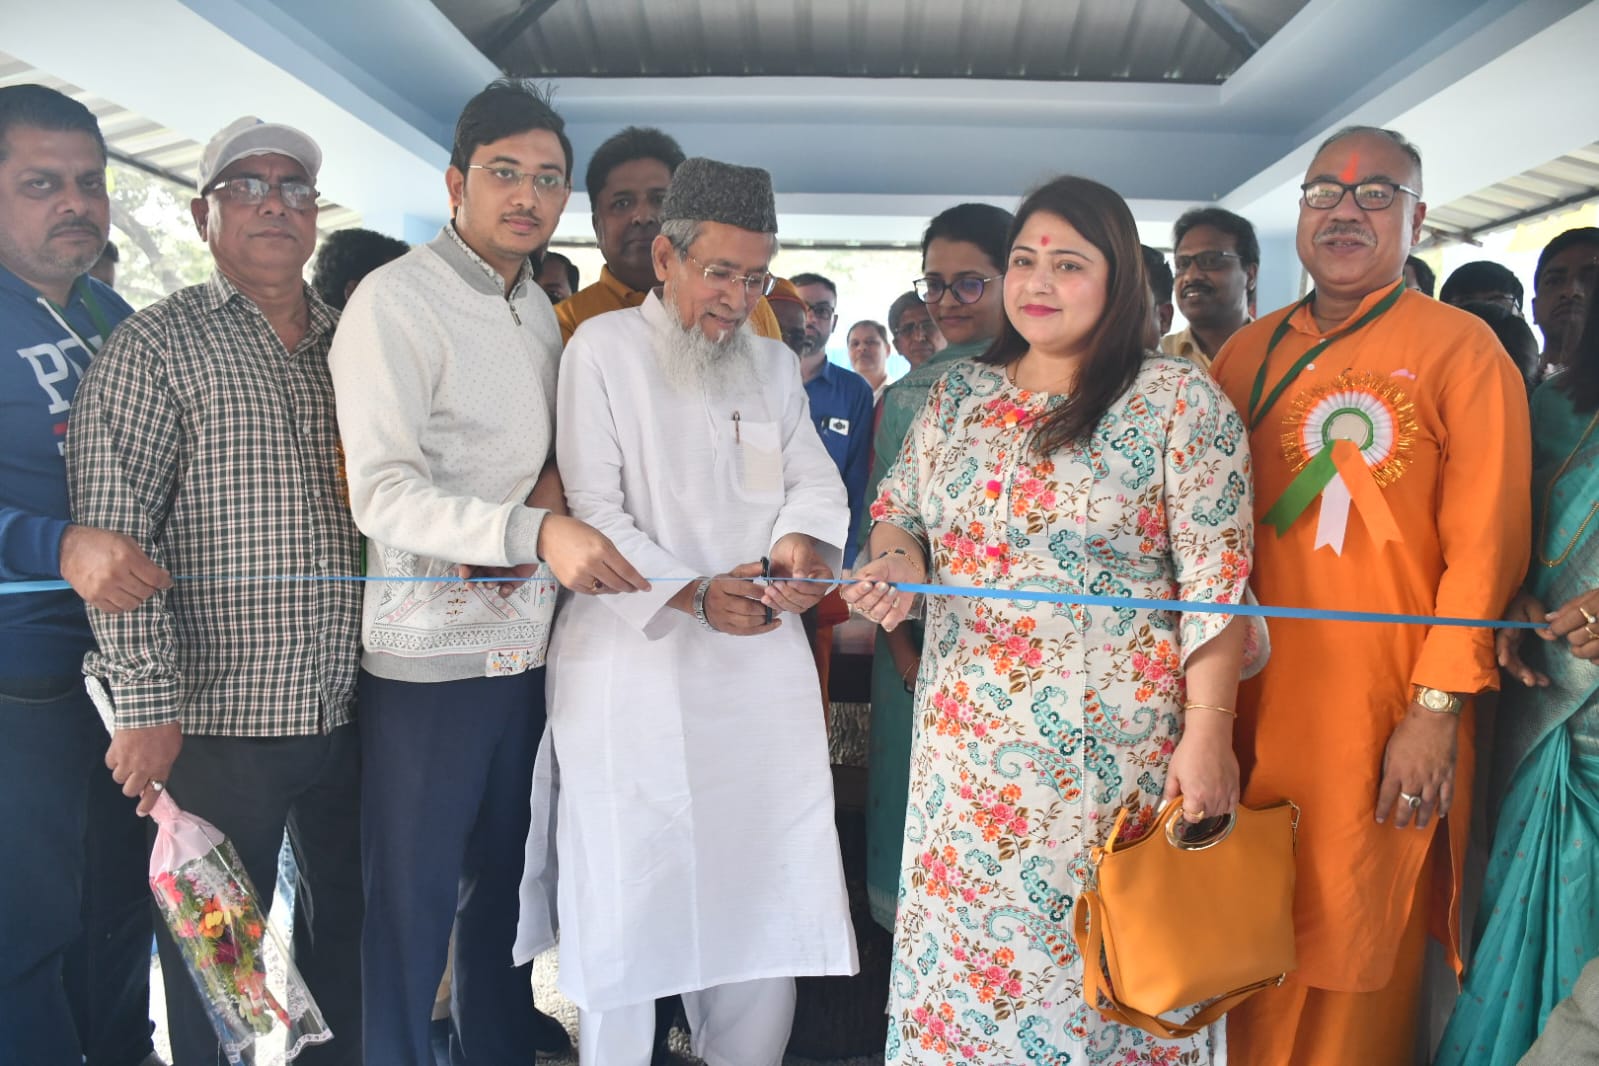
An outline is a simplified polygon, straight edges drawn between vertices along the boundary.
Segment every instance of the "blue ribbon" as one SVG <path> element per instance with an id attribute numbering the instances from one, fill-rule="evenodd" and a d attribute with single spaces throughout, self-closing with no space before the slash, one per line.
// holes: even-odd
<path id="1" fill-rule="evenodd" d="M 899 583 L 893 585 L 897 590 L 928 595 L 1059 604 L 1307 620 L 1498 629 L 1543 629 L 1546 623 L 1522 621 L 1496 620 L 1244 604 L 1224 604 L 1196 601 L 1105 596 L 1032 590 L 984 588 L 935 584 Z M 299 582 L 498 583 L 505 579 L 492 577 L 463 579 L 451 576 L 415 577 L 380 577 L 360 575 L 179 575 L 176 581 L 249 582 Z M 44 580 L 0 583 L 0 596 L 71 589 L 66 581 Z M 789 578 L 782 580 L 829 584 L 848 584 L 848 579 Z M 645 578 L 652 582 L 681 582 L 697 578 Z"/>

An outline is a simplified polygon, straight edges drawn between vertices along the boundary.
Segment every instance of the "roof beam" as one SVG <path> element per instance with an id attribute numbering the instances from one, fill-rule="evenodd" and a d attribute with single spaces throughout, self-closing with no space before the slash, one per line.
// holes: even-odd
<path id="1" fill-rule="evenodd" d="M 108 147 L 106 153 L 109 159 L 169 182 L 181 189 L 188 190 L 193 187 L 193 178 L 178 173 L 174 171 L 143 160 L 135 156 Z"/>
<path id="2" fill-rule="evenodd" d="M 1479 237 L 1525 222 L 1537 219 L 1599 199 L 1599 188 L 1587 188 L 1581 192 L 1503 217 L 1497 218 L 1477 228 L 1461 228 L 1458 233 L 1446 233 L 1424 224 L 1424 230 L 1430 230 L 1430 236 L 1416 244 L 1415 248 L 1424 249 L 1442 245 L 1448 241 L 1476 245 L 1481 244 Z"/>
<path id="3" fill-rule="evenodd" d="M 1221 5 L 1220 0 L 1182 0 L 1183 4 L 1202 22 L 1232 49 L 1247 59 L 1260 50 L 1262 44 L 1237 17 Z"/>
<path id="4" fill-rule="evenodd" d="M 483 49 L 484 53 L 498 65 L 504 66 L 500 61 L 501 55 L 558 1 L 556 0 L 523 0 L 520 9 L 510 16 L 504 25 L 495 36 Z"/>

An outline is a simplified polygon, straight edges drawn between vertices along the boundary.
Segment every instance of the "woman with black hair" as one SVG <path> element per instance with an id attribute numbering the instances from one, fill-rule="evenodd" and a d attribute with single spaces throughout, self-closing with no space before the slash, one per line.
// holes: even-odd
<path id="1" fill-rule="evenodd" d="M 934 387 L 872 508 L 870 559 L 843 597 L 886 630 L 904 623 L 913 598 L 890 585 L 926 581 L 996 589 L 995 598 L 930 597 L 916 704 L 909 805 L 896 933 L 887 1063 L 992 1064 L 1043 1061 L 1206 1063 L 1218 1048 L 1211 1031 L 1173 1043 L 1104 1020 L 1082 997 L 1082 968 L 1069 929 L 1071 908 L 1088 875 L 1090 848 L 1104 843 L 1119 810 L 1132 811 L 1124 835 L 1140 835 L 1164 800 L 1181 795 L 1185 817 L 1192 822 L 1229 813 L 1238 801 L 1239 769 L 1232 747 L 1233 700 L 1244 662 L 1261 658 L 1260 631 L 1227 615 L 1009 600 L 1002 589 L 1235 604 L 1243 599 L 1254 550 L 1248 448 L 1241 420 L 1207 374 L 1190 361 L 1149 352 L 1147 284 L 1133 217 L 1116 192 L 1085 179 L 1064 176 L 1028 196 L 1012 224 L 1003 287 L 1006 324 L 979 362 L 954 365 Z"/>

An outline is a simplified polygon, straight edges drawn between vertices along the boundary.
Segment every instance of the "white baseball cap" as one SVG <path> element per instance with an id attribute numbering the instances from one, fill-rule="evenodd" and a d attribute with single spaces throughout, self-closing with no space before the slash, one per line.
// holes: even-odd
<path id="1" fill-rule="evenodd" d="M 232 122 L 213 137 L 202 152 L 197 175 L 197 190 L 204 191 L 225 168 L 239 159 L 262 154 L 280 154 L 296 160 L 305 167 L 311 180 L 315 182 L 322 159 L 322 153 L 314 141 L 302 131 L 286 125 L 265 122 L 255 116 L 245 116 Z"/>

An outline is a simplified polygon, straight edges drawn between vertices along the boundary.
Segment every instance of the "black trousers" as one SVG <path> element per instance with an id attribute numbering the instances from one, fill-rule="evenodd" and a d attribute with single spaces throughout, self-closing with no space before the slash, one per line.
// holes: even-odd
<path id="1" fill-rule="evenodd" d="M 149 853 L 144 823 L 135 814 L 136 801 L 123 796 L 103 761 L 109 738 L 85 691 L 81 675 L 0 679 L 0 810 L 0 851 L 10 868 L 0 879 L 0 1062 L 42 1066 L 136 1066 L 152 1051 L 148 996 L 152 904 L 146 877 Z"/>
<path id="2" fill-rule="evenodd" d="M 296 1061 L 299 1066 L 362 1066 L 360 938 L 362 923 L 359 816 L 361 764 L 356 728 L 352 723 L 325 735 L 278 738 L 187 736 L 167 783 L 172 798 L 185 810 L 212 823 L 231 840 L 265 910 L 269 908 L 277 883 L 281 846 L 287 830 L 298 868 L 293 948 L 296 965 L 334 1035 L 330 1042 L 305 1048 Z M 174 1066 L 214 1066 L 225 1061 L 180 952 L 162 922 L 156 922 Z"/>

